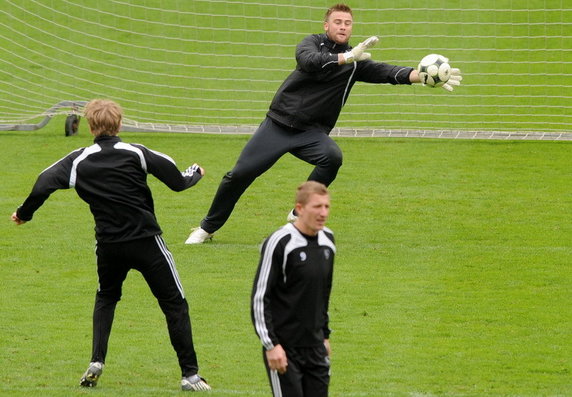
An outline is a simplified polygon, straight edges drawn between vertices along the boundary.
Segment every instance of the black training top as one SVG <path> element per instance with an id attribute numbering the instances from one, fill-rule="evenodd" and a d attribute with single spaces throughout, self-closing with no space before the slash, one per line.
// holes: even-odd
<path id="1" fill-rule="evenodd" d="M 260 261 L 254 283 L 251 301 L 251 316 L 256 331 L 265 349 L 269 350 L 278 344 L 288 347 L 315 347 L 323 344 L 324 340 L 330 337 L 328 308 L 332 282 L 334 255 L 336 251 L 333 234 L 327 227 L 320 231 L 317 236 L 308 236 L 303 234 L 292 224 L 287 224 L 268 237 L 262 245 Z"/>
<path id="2" fill-rule="evenodd" d="M 338 54 L 352 49 L 347 45 L 340 45 L 331 40 L 324 33 L 307 36 L 297 47 L 296 53 L 297 67 L 286 79 L 276 93 L 267 114 L 270 118 L 283 125 L 302 130 L 315 128 L 329 133 L 334 126 L 354 84 L 358 81 L 372 83 L 411 84 L 409 76 L 413 68 L 398 66 L 367 60 L 342 65 L 338 65 Z"/>
<path id="3" fill-rule="evenodd" d="M 161 230 L 156 220 L 152 195 L 147 183 L 147 174 L 152 174 L 174 191 L 181 191 L 194 185 L 202 178 L 196 168 L 190 167 L 184 172 L 179 171 L 174 161 L 169 156 L 149 149 L 142 145 L 124 143 L 118 136 L 101 136 L 95 138 L 93 145 L 75 150 L 43 171 L 39 176 L 29 196 L 17 210 L 17 215 L 21 220 L 28 221 L 32 219 L 34 213 L 55 190 L 73 188 L 82 199 L 87 202 L 94 217 L 97 242 L 117 242 L 133 240 L 159 234 Z"/>

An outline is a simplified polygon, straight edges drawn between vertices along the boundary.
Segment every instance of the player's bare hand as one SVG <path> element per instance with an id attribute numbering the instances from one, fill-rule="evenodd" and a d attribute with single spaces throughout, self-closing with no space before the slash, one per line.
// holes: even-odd
<path id="1" fill-rule="evenodd" d="M 22 220 L 17 216 L 17 214 L 15 211 L 11 216 L 11 220 L 17 224 L 17 225 L 21 225 L 27 222 Z"/>
<path id="2" fill-rule="evenodd" d="M 324 345 L 326 349 L 328 357 L 331 357 L 331 348 L 329 339 L 324 339 Z"/>
<path id="3" fill-rule="evenodd" d="M 281 345 L 277 345 L 272 349 L 266 351 L 266 356 L 269 367 L 272 370 L 276 370 L 280 374 L 284 374 L 287 370 L 288 364 L 286 354 L 284 350 Z"/>
<path id="4" fill-rule="evenodd" d="M 195 163 L 194 165 L 193 163 L 193 167 L 198 167 L 198 171 L 202 177 L 203 176 L 205 175 L 205 171 L 204 168 L 202 168 L 199 164 Z"/>

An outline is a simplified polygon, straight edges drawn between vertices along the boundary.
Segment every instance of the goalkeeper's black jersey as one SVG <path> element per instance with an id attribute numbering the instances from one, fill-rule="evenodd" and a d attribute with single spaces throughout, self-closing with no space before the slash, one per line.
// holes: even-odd
<path id="1" fill-rule="evenodd" d="M 82 199 L 88 203 L 95 220 L 96 239 L 100 242 L 122 242 L 156 235 L 162 233 L 154 213 L 154 204 L 151 192 L 147 184 L 147 174 L 152 174 L 174 191 L 180 191 L 191 187 L 200 180 L 201 175 L 190 168 L 184 172 L 180 172 L 175 163 L 169 156 L 149 149 L 142 145 L 125 143 L 117 136 L 97 136 L 92 146 L 81 148 L 69 154 L 43 171 L 39 176 L 29 196 L 17 210 L 17 216 L 24 221 L 31 220 L 34 213 L 55 190 L 73 188 Z"/>
<path id="2" fill-rule="evenodd" d="M 267 115 L 275 121 L 283 125 L 300 130 L 313 129 L 322 130 L 329 133 L 334 126 L 355 82 L 360 81 L 370 83 L 411 84 L 409 76 L 413 68 L 393 65 L 367 60 L 342 65 L 338 65 L 338 54 L 350 50 L 351 46 L 337 44 L 324 33 L 307 36 L 297 47 L 296 52 L 297 66 L 280 87 L 274 97 Z"/>
<path id="3" fill-rule="evenodd" d="M 329 338 L 329 327 L 328 306 L 332 283 L 334 257 L 336 249 L 334 243 L 333 233 L 327 228 L 319 232 L 317 236 L 307 236 L 298 231 L 293 224 L 287 224 L 267 238 L 262 246 L 260 261 L 254 283 L 251 302 L 251 316 L 256 331 L 264 347 L 268 350 L 279 344 L 289 347 L 307 347 L 323 345 L 324 339 Z"/>

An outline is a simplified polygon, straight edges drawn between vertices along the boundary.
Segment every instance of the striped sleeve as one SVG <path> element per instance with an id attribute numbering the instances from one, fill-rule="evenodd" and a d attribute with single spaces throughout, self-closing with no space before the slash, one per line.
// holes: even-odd
<path id="1" fill-rule="evenodd" d="M 17 208 L 17 215 L 21 220 L 30 221 L 35 213 L 49 197 L 55 191 L 61 189 L 68 189 L 74 186 L 70 185 L 72 170 L 75 159 L 83 153 L 84 149 L 83 147 L 72 152 L 65 157 L 59 160 L 41 172 L 36 181 L 30 193 L 22 205 Z"/>
<path id="2" fill-rule="evenodd" d="M 256 332 L 266 350 L 270 350 L 279 342 L 274 331 L 273 322 L 270 306 L 270 298 L 273 288 L 277 283 L 281 277 L 284 254 L 284 248 L 290 236 L 288 231 L 283 228 L 277 231 L 267 238 L 264 243 L 261 250 L 260 260 L 254 282 L 251 300 L 251 315 L 253 324 Z"/>
<path id="3" fill-rule="evenodd" d="M 178 169 L 174 160 L 169 156 L 160 152 L 152 150 L 140 144 L 130 144 L 118 143 L 115 148 L 121 145 L 120 149 L 126 149 L 131 150 L 138 154 L 141 158 L 142 166 L 145 172 L 153 175 L 172 190 L 178 192 L 185 190 L 195 185 L 202 177 L 199 172 L 193 172 L 189 169 L 183 173 Z"/>

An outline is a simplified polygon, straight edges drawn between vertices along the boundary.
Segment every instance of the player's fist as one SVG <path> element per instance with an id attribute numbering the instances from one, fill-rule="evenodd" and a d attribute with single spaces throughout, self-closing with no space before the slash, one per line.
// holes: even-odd
<path id="1" fill-rule="evenodd" d="M 204 176 L 205 172 L 204 169 L 197 164 L 196 163 L 186 169 L 182 174 L 185 176 L 192 176 L 197 173 L 198 173 L 202 176 Z"/>
<path id="2" fill-rule="evenodd" d="M 23 224 L 27 222 L 22 220 L 17 216 L 17 212 L 14 212 L 11 216 L 11 220 L 17 224 L 17 225 L 21 225 Z"/>

